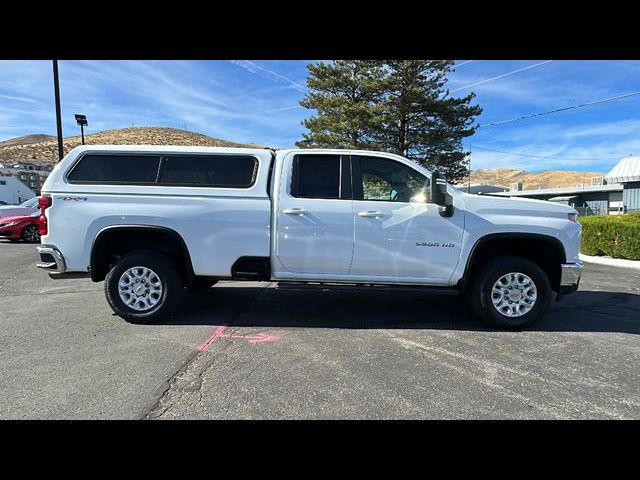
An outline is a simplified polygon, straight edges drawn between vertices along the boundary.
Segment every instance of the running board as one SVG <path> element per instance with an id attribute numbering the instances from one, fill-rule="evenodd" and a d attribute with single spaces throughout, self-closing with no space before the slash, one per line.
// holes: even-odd
<path id="1" fill-rule="evenodd" d="M 64 272 L 62 273 L 48 272 L 48 275 L 51 279 L 56 280 L 70 279 L 89 278 L 91 273 L 87 272 Z"/>
<path id="2" fill-rule="evenodd" d="M 403 285 L 377 284 L 360 284 L 321 282 L 316 282 L 310 283 L 308 282 L 282 281 L 277 283 L 276 289 L 293 291 L 300 290 L 341 290 L 371 292 L 408 292 L 435 295 L 447 295 L 454 296 L 459 295 L 459 291 L 457 287 L 443 286 L 425 286 Z"/>
<path id="3" fill-rule="evenodd" d="M 250 272 L 237 271 L 235 274 L 233 278 L 243 279 L 244 278 L 249 278 L 258 279 L 263 277 L 263 274 L 255 272 Z"/>

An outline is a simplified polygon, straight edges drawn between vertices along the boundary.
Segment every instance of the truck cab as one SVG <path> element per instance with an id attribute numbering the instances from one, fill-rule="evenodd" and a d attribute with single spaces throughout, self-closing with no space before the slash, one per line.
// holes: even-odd
<path id="1" fill-rule="evenodd" d="M 573 207 L 534 200 L 510 199 L 466 194 L 451 187 L 439 172 L 431 172 L 405 157 L 382 152 L 323 149 L 280 150 L 160 146 L 85 146 L 75 148 L 56 167 L 42 188 L 40 225 L 42 240 L 39 267 L 48 270 L 52 278 L 87 275 L 94 281 L 104 281 L 107 300 L 117 314 L 129 321 L 147 323 L 164 319 L 177 308 L 184 289 L 206 289 L 219 280 L 258 280 L 297 283 L 415 288 L 416 295 L 425 289 L 459 293 L 468 298 L 475 312 L 491 324 L 506 328 L 526 328 L 543 316 L 554 293 L 558 298 L 577 289 L 582 266 L 578 259 L 581 230 Z"/>

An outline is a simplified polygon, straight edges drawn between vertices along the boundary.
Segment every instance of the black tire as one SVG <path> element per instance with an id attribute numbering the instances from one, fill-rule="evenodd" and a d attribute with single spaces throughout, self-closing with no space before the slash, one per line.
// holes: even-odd
<path id="1" fill-rule="evenodd" d="M 32 224 L 27 226 L 22 230 L 21 235 L 22 240 L 28 243 L 39 243 L 40 239 L 39 226 L 34 224 Z"/>
<path id="2" fill-rule="evenodd" d="M 538 265 L 524 258 L 515 256 L 502 256 L 490 260 L 481 266 L 470 289 L 470 296 L 471 306 L 475 313 L 490 325 L 506 329 L 519 330 L 530 327 L 540 319 L 547 311 L 552 297 L 552 289 L 548 276 Z M 502 314 L 494 305 L 492 299 L 492 287 L 502 276 L 512 272 L 521 273 L 528 276 L 535 284 L 537 295 L 533 308 L 523 315 L 518 317 L 510 317 Z"/>
<path id="3" fill-rule="evenodd" d="M 105 279 L 105 294 L 107 301 L 115 313 L 129 323 L 142 324 L 152 324 L 168 319 L 179 305 L 184 291 L 183 282 L 179 271 L 175 264 L 167 257 L 159 253 L 147 251 L 143 252 L 133 252 L 122 257 L 118 261 L 108 273 Z M 155 306 L 148 310 L 141 311 L 133 309 L 122 300 L 119 293 L 119 283 L 122 276 L 126 271 L 137 266 L 145 267 L 156 273 L 162 287 L 162 291 Z"/>
<path id="4" fill-rule="evenodd" d="M 206 292 L 214 285 L 219 281 L 215 280 L 212 280 L 205 277 L 195 277 L 192 282 L 188 289 L 193 292 L 202 293 Z"/>

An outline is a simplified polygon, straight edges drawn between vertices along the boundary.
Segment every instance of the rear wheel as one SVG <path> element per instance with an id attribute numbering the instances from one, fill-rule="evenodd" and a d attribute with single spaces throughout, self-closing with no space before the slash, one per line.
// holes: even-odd
<path id="1" fill-rule="evenodd" d="M 522 257 L 505 256 L 492 259 L 483 265 L 472 286 L 470 294 L 472 307 L 475 313 L 491 325 L 503 328 L 516 330 L 530 327 L 542 317 L 548 309 L 552 295 L 550 282 L 545 272 L 536 264 Z"/>
<path id="2" fill-rule="evenodd" d="M 35 243 L 40 242 L 40 236 L 39 229 L 38 225 L 32 224 L 24 228 L 22 232 L 21 237 L 25 242 L 31 243 Z"/>
<path id="3" fill-rule="evenodd" d="M 131 323 L 149 324 L 168 319 L 178 306 L 183 295 L 183 286 L 180 273 L 173 262 L 163 254 L 152 252 L 134 252 L 121 257 L 108 273 L 105 279 L 105 296 L 113 311 L 122 318 Z"/>

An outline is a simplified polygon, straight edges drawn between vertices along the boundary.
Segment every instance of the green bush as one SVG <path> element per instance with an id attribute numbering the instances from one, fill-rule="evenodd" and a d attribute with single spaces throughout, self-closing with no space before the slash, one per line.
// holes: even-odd
<path id="1" fill-rule="evenodd" d="M 620 258 L 634 260 L 640 260 L 640 213 L 619 215 L 579 217 L 579 221 L 583 227 L 581 253 L 588 255 L 607 255 L 614 258 Z"/>

